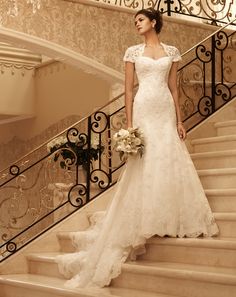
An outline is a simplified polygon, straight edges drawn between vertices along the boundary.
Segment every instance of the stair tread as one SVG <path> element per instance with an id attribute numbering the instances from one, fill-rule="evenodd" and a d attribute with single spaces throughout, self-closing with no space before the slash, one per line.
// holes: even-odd
<path id="1" fill-rule="evenodd" d="M 231 120 L 229 121 L 223 121 L 215 123 L 214 125 L 216 128 L 219 127 L 235 126 L 236 126 L 236 120 Z"/>
<path id="2" fill-rule="evenodd" d="M 111 287 L 97 288 L 82 288 L 68 289 L 64 286 L 65 280 L 57 278 L 37 275 L 31 274 L 16 274 L 14 275 L 0 275 L 0 284 L 3 283 L 14 284 L 14 286 L 25 287 L 31 288 L 36 287 L 48 292 L 53 290 L 54 291 L 56 290 L 60 296 L 91 297 L 125 297 L 176 297 L 172 295 L 168 295 L 160 293 L 155 293 L 139 290 L 129 289 L 120 287 L 118 288 L 110 286 Z"/>
<path id="3" fill-rule="evenodd" d="M 74 233 L 74 231 L 58 231 L 56 235 L 58 238 L 63 239 L 67 238 L 69 235 Z M 79 229 L 78 231 L 80 231 Z"/>
<path id="4" fill-rule="evenodd" d="M 215 212 L 213 213 L 216 220 L 218 219 L 225 220 L 236 220 L 236 212 Z"/>
<path id="5" fill-rule="evenodd" d="M 163 262 L 144 260 L 140 260 L 136 261 L 130 261 L 125 263 L 124 265 L 128 264 L 129 265 L 145 266 L 149 267 L 166 268 L 181 270 L 189 270 L 207 272 L 219 273 L 223 273 L 231 275 L 231 274 L 235 276 L 235 280 L 236 278 L 236 268 L 222 267 L 216 267 L 203 265 L 193 264 L 182 263 L 168 262 Z"/>
<path id="6" fill-rule="evenodd" d="M 236 168 L 220 168 L 214 169 L 214 168 L 212 169 L 198 169 L 197 172 L 200 176 L 203 175 L 216 175 L 221 174 L 219 175 L 224 174 L 236 174 Z"/>
<path id="7" fill-rule="evenodd" d="M 127 262 L 123 264 L 122 269 L 125 272 L 153 275 L 163 275 L 176 278 L 186 278 L 205 281 L 206 282 L 222 283 L 227 284 L 236 285 L 236 268 L 220 267 L 202 265 L 181 263 L 177 262 L 161 262 L 144 260 L 133 261 Z"/>
<path id="8" fill-rule="evenodd" d="M 224 188 L 226 189 L 222 188 L 224 189 L 205 189 L 205 194 L 209 195 L 220 196 L 226 194 L 232 196 L 236 196 L 236 188 Z"/>
<path id="9" fill-rule="evenodd" d="M 163 294 L 161 293 L 154 292 L 156 293 L 154 293 L 146 291 L 136 290 L 122 288 L 118 288 L 110 286 L 112 287 L 106 289 L 112 294 L 116 294 L 117 296 L 132 297 L 175 297 L 177 296 Z M 178 297 L 180 297 L 179 295 Z"/>
<path id="10" fill-rule="evenodd" d="M 208 247 L 217 248 L 236 249 L 236 238 L 233 237 L 229 238 L 218 237 L 212 238 L 169 238 L 167 237 L 163 238 L 156 236 L 151 238 L 147 239 L 147 244 L 155 244 L 170 245 L 191 246 Z M 66 254 L 68 253 L 58 252 L 42 252 L 40 253 L 31 253 L 27 255 L 27 259 L 36 261 L 51 262 L 55 262 L 55 260 L 56 256 Z"/>
<path id="11" fill-rule="evenodd" d="M 43 252 L 39 253 L 30 253 L 26 255 L 27 259 L 37 261 L 42 261 L 42 260 L 46 262 L 55 262 L 55 260 L 56 256 L 65 254 L 67 253 L 59 252 Z"/>
<path id="12" fill-rule="evenodd" d="M 232 134 L 234 135 L 231 135 L 217 136 L 202 138 L 198 138 L 191 140 L 191 144 L 200 144 L 212 142 L 221 142 L 233 140 L 234 142 L 236 139 L 236 135 Z"/>
<path id="13" fill-rule="evenodd" d="M 232 149 L 232 150 L 213 151 L 201 152 L 191 153 L 190 155 L 192 159 L 201 158 L 217 157 L 226 156 L 232 156 L 236 155 L 236 149 Z"/>
<path id="14" fill-rule="evenodd" d="M 166 245 L 182 246 L 193 247 L 217 248 L 232 249 L 236 249 L 236 238 L 230 238 L 216 237 L 208 238 L 204 237 L 196 238 L 169 238 L 167 237 L 163 238 L 155 236 L 149 239 L 148 238 L 147 244 Z"/>

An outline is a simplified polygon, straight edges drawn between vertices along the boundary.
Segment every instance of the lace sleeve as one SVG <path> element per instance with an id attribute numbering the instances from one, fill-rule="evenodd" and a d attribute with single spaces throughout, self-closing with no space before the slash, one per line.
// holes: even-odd
<path id="1" fill-rule="evenodd" d="M 128 62 L 136 63 L 135 62 L 135 57 L 133 51 L 131 47 L 127 48 L 127 49 L 123 58 L 123 61 Z"/>
<path id="2" fill-rule="evenodd" d="M 176 62 L 177 62 L 182 60 L 181 55 L 179 51 L 175 46 L 173 49 L 173 60 L 171 61 Z"/>

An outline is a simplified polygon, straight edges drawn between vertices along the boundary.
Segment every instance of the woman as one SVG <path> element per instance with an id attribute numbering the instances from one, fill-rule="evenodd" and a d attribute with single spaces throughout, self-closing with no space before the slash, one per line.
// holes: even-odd
<path id="1" fill-rule="evenodd" d="M 176 81 L 178 62 L 181 58 L 178 49 L 160 42 L 159 35 L 162 25 L 161 14 L 152 9 L 146 9 L 138 12 L 135 16 L 135 25 L 140 35 L 144 35 L 144 43 L 129 47 L 124 55 L 125 67 L 125 94 L 127 121 L 127 127 L 139 127 L 143 132 L 145 139 L 145 152 L 142 158 L 135 156 L 129 157 L 128 161 L 117 185 L 113 199 L 103 219 L 99 220 L 95 226 L 89 230 L 75 233 L 73 239 L 80 252 L 58 257 L 59 269 L 66 276 L 73 279 L 67 282 L 67 287 L 108 286 L 111 280 L 121 273 L 121 264 L 126 261 L 128 257 L 133 260 L 136 256 L 145 252 L 144 246 L 146 239 L 156 235 L 160 236 L 183 237 L 214 236 L 219 232 L 200 181 L 183 140 L 187 136 L 181 119 L 178 98 L 177 85 Z M 133 100 L 133 87 L 135 70 L 139 81 L 139 89 Z"/>

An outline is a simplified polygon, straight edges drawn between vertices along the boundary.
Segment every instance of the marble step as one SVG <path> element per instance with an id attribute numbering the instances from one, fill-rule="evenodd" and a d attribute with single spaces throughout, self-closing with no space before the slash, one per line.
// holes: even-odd
<path id="1" fill-rule="evenodd" d="M 210 267 L 206 266 L 167 262 L 158 262 L 139 260 L 140 261 L 125 263 L 122 267 L 122 274 L 112 281 L 112 286 L 119 287 L 133 288 L 155 292 L 169 294 L 174 294 L 178 296 L 191 297 L 229 297 L 236 296 L 236 268 L 232 268 Z"/>
<path id="2" fill-rule="evenodd" d="M 29 272 L 33 274 L 45 275 L 53 277 L 64 278 L 64 276 L 59 273 L 58 266 L 55 261 L 55 257 L 61 253 L 36 253 L 27 255 L 27 259 L 29 264 Z M 219 228 L 220 232 L 219 236 L 225 238 L 231 238 L 231 240 L 236 239 L 236 213 L 214 213 L 215 219 L 216 217 L 216 222 Z M 70 239 L 68 234 L 68 245 L 70 245 Z M 222 246 L 222 243 L 218 243 L 218 246 Z M 225 243 L 225 246 L 229 245 L 229 243 Z M 62 235 L 66 238 L 66 234 Z M 234 263 L 232 260 L 232 266 Z M 221 254 L 221 252 L 218 253 Z"/>
<path id="3" fill-rule="evenodd" d="M 222 267 L 229 267 L 236 268 L 236 238 L 222 238 L 218 237 L 206 238 L 202 237 L 196 238 L 161 238 L 156 236 L 147 240 L 146 249 L 146 253 L 138 257 L 138 259 L 159 262 L 170 262 L 202 265 Z"/>
<path id="4" fill-rule="evenodd" d="M 57 234 L 57 238 L 59 242 L 60 247 L 60 251 L 63 252 L 68 253 L 73 252 L 75 251 L 75 247 L 73 246 L 72 241 L 70 235 L 74 232 L 58 232 Z"/>
<path id="5" fill-rule="evenodd" d="M 224 237 L 236 238 L 236 212 L 229 213 L 225 212 L 214 212 L 214 216 L 216 220 L 216 222 L 219 228 L 220 232 L 219 236 Z"/>
<path id="6" fill-rule="evenodd" d="M 0 287 L 1 297 L 68 297 L 178 297 L 175 295 L 168 295 L 160 293 L 156 293 L 139 290 L 123 288 L 110 287 L 100 288 L 102 289 L 96 288 L 82 289 L 78 288 L 74 289 L 68 289 L 64 286 L 65 280 L 54 278 L 29 274 L 19 274 L 15 275 L 0 275 Z"/>
<path id="7" fill-rule="evenodd" d="M 60 246 L 61 248 L 61 252 L 73 252 L 75 251 L 75 247 L 73 246 L 72 241 L 70 237 L 71 234 L 72 236 L 74 232 L 58 232 L 57 234 L 57 238 Z M 92 228 L 95 224 L 99 224 L 103 218 L 105 214 L 105 211 L 103 210 L 99 210 L 101 211 L 87 211 L 86 214 L 89 223 Z"/>
<path id="8" fill-rule="evenodd" d="M 65 277 L 59 272 L 58 265 L 55 260 L 56 256 L 61 254 L 63 253 L 54 252 L 50 252 L 52 253 L 35 253 L 29 254 L 25 257 L 27 257 L 29 272 L 30 274 L 47 276 L 50 277 L 55 277 L 61 279 L 65 279 Z"/>
<path id="9" fill-rule="evenodd" d="M 220 212 L 214 212 L 214 214 L 215 218 L 220 230 L 220 236 L 223 237 L 232 237 L 232 238 L 236 237 L 236 210 L 234 211 L 233 212 L 233 208 L 236 208 L 235 204 L 234 203 L 232 209 L 230 207 L 230 201 L 232 201 L 232 196 L 230 196 L 230 194 L 234 194 L 236 193 L 236 189 L 230 189 L 225 191 L 223 190 L 219 190 L 220 195 L 218 197 L 217 194 L 213 192 L 217 190 L 207 190 L 205 194 L 209 193 L 213 197 L 209 200 L 219 199 L 220 202 L 218 207 L 217 201 L 213 203 L 213 208 L 211 204 L 210 203 L 212 211 L 215 208 L 220 208 L 220 203 L 222 203 L 220 199 L 224 198 L 223 202 L 228 202 L 228 206 L 229 210 L 228 210 L 226 205 L 224 211 Z M 61 250 L 62 253 L 73 252 L 75 252 L 75 249 L 73 245 L 70 236 L 70 234 L 74 232 L 58 232 L 57 236 L 59 239 Z M 225 198 L 221 196 L 226 195 Z M 228 194 L 226 193 L 229 192 Z M 236 200 L 236 195 L 235 198 Z"/>
<path id="10" fill-rule="evenodd" d="M 220 168 L 216 169 L 205 169 L 197 170 L 197 171 L 204 189 L 213 189 L 217 187 L 217 188 L 222 189 L 230 188 L 234 188 L 236 184 L 236 168 Z"/>
<path id="11" fill-rule="evenodd" d="M 218 151 L 231 150 L 236 149 L 236 131 L 233 135 L 220 136 L 205 138 L 200 138 L 192 140 L 191 139 L 191 143 L 193 147 L 195 153 L 202 152 Z"/>
<path id="12" fill-rule="evenodd" d="M 232 120 L 230 121 L 218 122 L 214 124 L 214 126 L 217 130 L 217 134 L 218 136 L 229 135 L 236 134 L 236 120 Z"/>
<path id="13" fill-rule="evenodd" d="M 208 199 L 210 205 L 213 212 L 236 212 L 236 186 L 235 188 L 223 189 L 205 189 L 205 193 Z"/>
<path id="14" fill-rule="evenodd" d="M 233 150 L 217 151 L 210 152 L 192 153 L 191 156 L 193 162 L 197 170 L 198 169 L 207 169 L 228 168 L 232 168 L 232 167 L 236 168 L 236 149 Z"/>

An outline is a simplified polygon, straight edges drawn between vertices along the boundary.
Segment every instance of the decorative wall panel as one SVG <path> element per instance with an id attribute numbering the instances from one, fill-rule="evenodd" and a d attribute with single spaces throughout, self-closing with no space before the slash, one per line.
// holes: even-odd
<path id="1" fill-rule="evenodd" d="M 52 0 L 44 0 L 41 8 L 36 14 L 32 14 L 32 8 L 26 4 L 26 0 L 19 0 L 19 13 L 17 17 L 11 17 L 5 14 L 2 21 L 4 27 L 23 32 L 55 43 L 64 46 L 114 69 L 123 72 L 123 64 L 122 59 L 125 49 L 130 45 L 142 42 L 142 38 L 137 33 L 134 27 L 133 13 L 128 10 L 121 11 L 112 9 L 93 6 L 87 4 L 64 1 Z M 161 37 L 163 42 L 175 45 L 183 52 L 209 34 L 214 29 L 209 26 L 203 27 L 197 24 L 189 24 L 165 17 L 165 23 Z"/>

